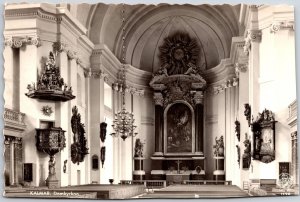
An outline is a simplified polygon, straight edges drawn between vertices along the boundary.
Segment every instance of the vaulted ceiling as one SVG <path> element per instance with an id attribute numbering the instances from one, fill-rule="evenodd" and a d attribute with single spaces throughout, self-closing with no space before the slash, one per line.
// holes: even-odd
<path id="1" fill-rule="evenodd" d="M 139 5 L 125 5 L 125 21 L 124 26 L 126 54 L 126 62 L 137 68 L 151 72 L 155 72 L 160 66 L 159 57 L 159 47 L 164 43 L 164 38 L 177 31 L 181 31 L 189 34 L 191 38 L 195 38 L 200 46 L 201 50 L 199 65 L 206 62 L 206 70 L 218 65 L 221 59 L 229 57 L 232 37 L 240 35 L 243 31 L 239 23 L 239 19 L 240 5 L 230 6 L 232 5 L 208 5 L 206 4 L 198 6 L 192 5 L 175 5 L 161 4 L 157 6 L 153 5 Z M 80 4 L 78 5 L 73 5 L 69 7 L 70 11 L 88 30 L 88 36 L 94 44 L 104 43 L 119 59 L 121 58 L 122 42 L 122 5 L 91 4 Z"/>

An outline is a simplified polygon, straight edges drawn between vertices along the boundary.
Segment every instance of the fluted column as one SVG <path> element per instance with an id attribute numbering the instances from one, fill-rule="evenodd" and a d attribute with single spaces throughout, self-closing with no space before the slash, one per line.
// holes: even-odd
<path id="1" fill-rule="evenodd" d="M 155 92 L 154 94 L 155 106 L 155 151 L 154 155 L 156 156 L 160 156 L 163 155 L 163 147 L 164 143 L 163 130 L 164 120 L 163 113 L 164 108 L 163 107 L 163 97 L 162 93 L 158 92 Z"/>

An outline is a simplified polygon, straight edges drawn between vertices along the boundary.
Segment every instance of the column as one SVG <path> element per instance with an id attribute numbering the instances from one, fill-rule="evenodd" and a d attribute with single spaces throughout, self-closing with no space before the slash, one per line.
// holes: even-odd
<path id="1" fill-rule="evenodd" d="M 10 168 L 10 183 L 11 187 L 15 187 L 20 186 L 18 181 L 17 164 L 16 151 L 18 148 L 17 149 L 17 145 L 20 141 L 20 138 L 13 137 L 10 142 L 10 163 L 11 161 Z"/>
<path id="2" fill-rule="evenodd" d="M 56 174 L 57 178 L 60 179 L 60 186 L 64 186 L 71 185 L 71 160 L 69 157 L 71 145 L 72 134 L 70 126 L 71 113 L 69 100 L 68 102 L 56 102 L 55 105 L 55 127 L 61 127 L 64 131 L 65 129 L 66 147 L 61 152 L 56 154 L 56 167 L 58 172 Z M 53 43 L 53 47 L 61 45 L 63 47 L 60 47 L 58 56 L 58 65 L 60 69 L 60 73 L 62 78 L 64 79 L 64 83 L 69 87 L 70 86 L 70 82 L 69 73 L 70 69 L 69 65 L 66 51 L 62 51 L 64 44 L 60 44 L 60 42 Z M 60 169 L 64 164 L 65 159 L 66 161 L 67 159 L 66 173 L 61 172 L 62 169 Z"/>
<path id="3" fill-rule="evenodd" d="M 261 31 L 259 30 L 249 30 L 248 33 L 248 37 L 250 38 L 251 44 L 251 50 L 249 53 L 249 102 L 251 106 L 251 110 L 254 115 L 258 114 L 259 110 L 260 96 L 260 88 L 259 79 L 260 75 L 259 74 L 260 70 L 259 53 L 259 47 L 261 39 Z"/>
<path id="4" fill-rule="evenodd" d="M 163 98 L 163 97 L 162 93 L 158 92 L 155 92 L 154 94 L 155 106 L 155 151 L 154 156 L 162 156 L 163 154 L 163 150 L 164 140 L 163 133 L 164 117 Z"/>
<path id="5" fill-rule="evenodd" d="M 7 47 L 6 45 L 3 52 L 4 62 L 4 74 L 5 84 L 4 93 L 5 103 L 5 107 L 12 109 L 14 109 L 13 106 L 13 98 L 12 94 L 14 93 L 13 88 L 14 84 L 13 83 L 14 76 L 13 78 L 14 72 L 13 73 L 14 67 L 14 60 L 17 58 L 14 58 L 13 52 L 13 48 L 7 45 Z"/>
<path id="6" fill-rule="evenodd" d="M 202 91 L 198 91 L 194 94 L 195 112 L 195 154 L 199 154 L 203 155 L 203 119 L 204 115 L 203 110 L 204 110 L 203 101 L 203 93 Z"/>

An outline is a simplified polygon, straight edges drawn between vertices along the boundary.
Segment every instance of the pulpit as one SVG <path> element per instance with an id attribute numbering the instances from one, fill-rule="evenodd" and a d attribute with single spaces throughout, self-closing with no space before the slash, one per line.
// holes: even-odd
<path id="1" fill-rule="evenodd" d="M 176 175 L 170 174 L 166 174 L 166 171 L 171 171 L 176 169 L 181 170 L 194 170 L 198 166 L 204 169 L 203 136 L 203 103 L 204 93 L 206 86 L 206 82 L 200 74 L 200 70 L 204 61 L 198 61 L 199 45 L 189 35 L 181 33 L 176 33 L 166 38 L 164 43 L 161 47 L 161 66 L 155 74 L 149 84 L 154 89 L 155 113 L 155 152 L 151 158 L 152 162 L 153 178 L 159 177 L 153 173 L 160 171 L 166 175 L 161 175 L 162 178 L 175 179 L 178 181 L 179 179 L 186 180 L 186 178 L 191 176 L 178 173 Z M 176 165 L 178 161 L 182 161 L 180 165 Z M 196 65 L 202 63 L 201 67 Z"/>

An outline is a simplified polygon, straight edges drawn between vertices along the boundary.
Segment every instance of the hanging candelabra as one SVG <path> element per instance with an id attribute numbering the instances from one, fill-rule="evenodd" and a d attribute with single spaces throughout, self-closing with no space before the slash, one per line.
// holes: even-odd
<path id="1" fill-rule="evenodd" d="M 125 20 L 125 6 L 123 3 L 122 16 L 122 58 L 121 83 L 122 101 L 122 107 L 121 111 L 120 111 L 115 114 L 115 118 L 112 126 L 114 130 L 114 133 L 110 134 L 115 137 L 121 136 L 120 137 L 124 140 L 130 136 L 135 136 L 138 134 L 134 131 L 136 127 L 134 124 L 135 118 L 134 120 L 134 115 L 132 112 L 128 112 L 126 109 L 125 104 L 125 91 L 127 86 L 126 85 L 126 78 L 125 57 L 125 30 L 124 26 Z"/>

